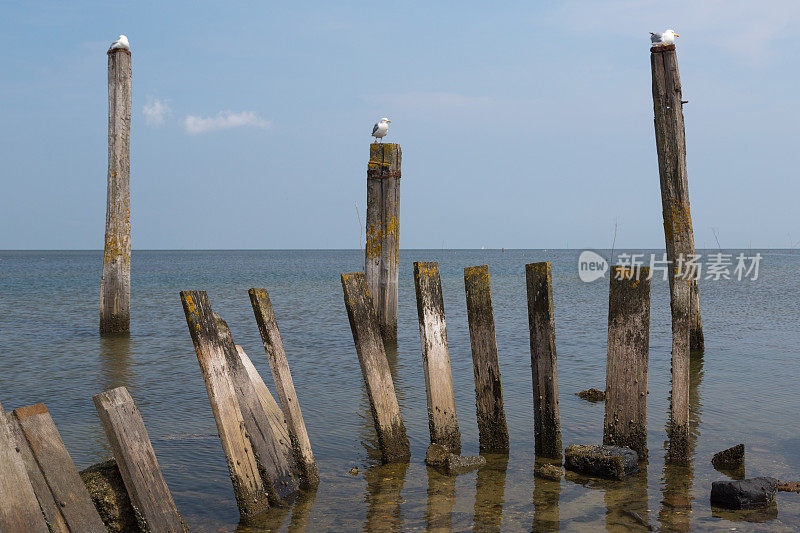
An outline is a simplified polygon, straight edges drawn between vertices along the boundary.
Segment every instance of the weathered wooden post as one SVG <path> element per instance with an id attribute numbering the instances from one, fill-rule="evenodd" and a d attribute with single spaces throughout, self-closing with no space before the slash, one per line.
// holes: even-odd
<path id="1" fill-rule="evenodd" d="M 446 330 L 444 306 L 438 264 L 434 262 L 414 262 L 414 275 L 423 365 L 426 387 L 429 424 L 431 443 L 443 445 L 453 454 L 460 454 L 461 448 L 460 434 L 455 407 L 454 392 Z"/>
<path id="2" fill-rule="evenodd" d="M 557 365 L 551 271 L 551 262 L 540 262 L 526 265 L 526 277 L 533 385 L 535 453 L 536 456 L 558 459 L 562 458 L 562 446 L 558 392 Z"/>
<path id="3" fill-rule="evenodd" d="M 509 453 L 509 438 L 505 415 L 494 320 L 490 279 L 487 265 L 464 268 L 464 275 L 467 309 L 472 353 L 475 384 L 477 420 L 479 431 L 479 448 L 481 453 Z"/>
<path id="4" fill-rule="evenodd" d="M 248 291 L 260 332 L 290 436 L 297 463 L 301 471 L 302 485 L 307 489 L 319 485 L 319 476 L 317 467 L 293 382 L 289 366 L 278 327 L 276 317 L 267 290 L 253 288 Z"/>
<path id="5" fill-rule="evenodd" d="M 658 157 L 667 258 L 674 267 L 681 261 L 685 263 L 695 254 L 695 248 L 690 207 L 686 161 L 686 149 L 682 94 L 675 45 L 655 45 L 651 49 L 651 62 L 655 133 Z M 692 351 L 703 352 L 704 344 L 700 307 L 698 279 L 694 279 L 691 284 L 689 309 L 690 315 L 690 347 Z M 674 292 L 674 272 L 671 268 L 669 278 L 671 292 Z"/>
<path id="6" fill-rule="evenodd" d="M 49 529 L 27 473 L 23 458 L 12 429 L 11 422 L 7 417 L 0 404 L 0 493 L 2 500 L 0 507 L 0 531 L 29 531 L 33 533 L 48 533 Z"/>
<path id="7" fill-rule="evenodd" d="M 103 269 L 101 284 L 101 301 L 100 334 L 117 334 L 129 332 L 130 326 L 130 274 L 131 252 L 130 195 L 130 161 L 129 150 L 131 115 L 131 54 L 129 50 L 112 49 L 108 51 L 108 84 L 109 106 L 108 142 L 107 206 Z"/>
<path id="8" fill-rule="evenodd" d="M 603 444 L 633 448 L 643 460 L 647 455 L 647 411 L 649 344 L 650 289 L 649 268 L 615 266 L 611 268 L 609 299 L 605 411 Z"/>
<path id="9" fill-rule="evenodd" d="M 364 273 L 347 273 L 341 275 L 345 304 L 370 404 L 383 462 L 406 462 L 410 457 L 410 447 L 400 410 L 375 311 L 369 296 L 366 279 Z"/>
<path id="10" fill-rule="evenodd" d="M 370 156 L 367 173 L 367 193 L 365 271 L 368 286 L 378 317 L 382 339 L 395 342 L 397 338 L 398 259 L 399 245 L 399 219 L 401 164 L 401 150 L 399 145 L 394 143 L 371 143 L 370 148 Z"/>
<path id="11" fill-rule="evenodd" d="M 132 504 L 138 511 L 148 530 L 169 533 L 183 533 L 188 530 L 179 513 L 162 474 L 145 426 L 137 406 L 125 387 L 119 387 L 94 396 L 93 400 L 111 447 Z"/>
<path id="12" fill-rule="evenodd" d="M 259 468 L 259 462 L 248 438 L 244 420 L 234 386 L 231 380 L 224 350 L 214 316 L 205 291 L 182 291 L 180 294 L 189 329 L 204 380 L 225 456 L 240 514 L 245 517 L 257 514 L 269 508 L 266 489 Z"/>
<path id="13" fill-rule="evenodd" d="M 674 279 L 671 295 L 672 323 L 672 385 L 670 407 L 669 443 L 667 457 L 667 462 L 681 464 L 686 463 L 689 459 L 689 423 L 690 355 L 691 322 L 690 309 L 690 303 L 692 292 L 692 277 L 685 272 L 678 272 L 676 268 L 672 275 Z"/>

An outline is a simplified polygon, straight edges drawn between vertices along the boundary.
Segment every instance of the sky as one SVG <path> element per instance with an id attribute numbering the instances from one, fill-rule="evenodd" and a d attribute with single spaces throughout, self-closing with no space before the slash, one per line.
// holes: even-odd
<path id="1" fill-rule="evenodd" d="M 800 247 L 798 122 L 800 43 L 791 32 L 800 24 L 800 4 L 795 0 L 764 0 L 480 2 L 370 2 L 0 2 L 0 249 L 102 249 L 104 235 L 107 168 L 107 47 L 122 32 L 130 38 L 133 68 L 131 155 L 132 240 L 134 249 L 250 249 L 359 248 L 363 234 L 366 170 L 372 124 L 383 115 L 393 120 L 386 141 L 400 143 L 403 153 L 400 232 L 401 248 L 610 248 L 617 227 L 616 249 L 664 247 L 653 117 L 648 32 L 675 28 L 684 100 L 689 188 L 697 247 L 732 248 Z"/>

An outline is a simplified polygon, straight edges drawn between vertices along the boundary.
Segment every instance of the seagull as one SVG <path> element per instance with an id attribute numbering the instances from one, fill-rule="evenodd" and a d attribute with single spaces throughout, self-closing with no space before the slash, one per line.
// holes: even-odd
<path id="1" fill-rule="evenodd" d="M 680 36 L 671 29 L 668 29 L 662 33 L 656 33 L 650 32 L 651 38 L 651 43 L 654 45 L 663 45 L 674 44 L 675 38 Z"/>
<path id="2" fill-rule="evenodd" d="M 130 50 L 130 47 L 128 39 L 125 35 L 119 35 L 118 39 L 110 46 L 110 50 L 119 49 Z"/>
<path id="3" fill-rule="evenodd" d="M 371 135 L 376 138 L 376 143 L 380 139 L 387 135 L 388 131 L 388 124 L 392 122 L 387 117 L 382 117 L 379 122 L 374 125 Z"/>

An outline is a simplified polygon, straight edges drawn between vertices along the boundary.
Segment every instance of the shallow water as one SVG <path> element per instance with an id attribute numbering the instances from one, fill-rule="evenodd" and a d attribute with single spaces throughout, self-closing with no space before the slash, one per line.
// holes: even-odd
<path id="1" fill-rule="evenodd" d="M 549 530 L 641 530 L 645 523 L 664 530 L 793 530 L 800 521 L 800 494 L 779 493 L 776 509 L 763 513 L 720 513 L 709 508 L 710 482 L 725 478 L 709 464 L 712 454 L 739 442 L 747 444 L 747 476 L 769 475 L 788 480 L 800 480 L 800 399 L 798 395 L 800 329 L 798 251 L 764 251 L 758 281 L 701 281 L 701 301 L 707 353 L 692 362 L 693 460 L 690 467 L 664 469 L 671 344 L 667 282 L 657 279 L 652 284 L 648 419 L 649 463 L 639 477 L 626 482 L 601 482 L 569 475 L 559 483 L 533 478 L 532 393 L 524 269 L 526 262 L 552 260 L 563 444 L 600 442 L 602 438 L 604 405 L 582 401 L 573 394 L 589 387 L 605 388 L 608 279 L 586 284 L 576 277 L 578 251 L 508 250 L 401 250 L 398 345 L 388 353 L 413 453 L 409 465 L 378 466 L 375 434 L 341 292 L 339 274 L 362 269 L 359 251 L 134 251 L 131 337 L 110 339 L 98 337 L 101 252 L 0 252 L 0 401 L 6 409 L 46 402 L 79 469 L 111 455 L 90 397 L 103 390 L 124 384 L 137 401 L 176 504 L 193 531 L 233 531 L 238 526 L 238 514 L 220 443 L 178 294 L 181 289 L 204 289 L 271 388 L 271 377 L 246 291 L 253 285 L 269 288 L 322 480 L 316 495 L 304 495 L 292 509 L 274 509 L 241 532 L 307 527 L 311 530 Z M 511 456 L 491 456 L 485 469 L 450 479 L 427 469 L 423 462 L 429 437 L 412 271 L 416 259 L 440 262 L 457 409 L 464 454 L 478 453 L 473 377 L 463 283 L 463 266 L 489 264 L 506 411 L 511 441 Z M 356 465 L 359 475 L 347 474 Z"/>

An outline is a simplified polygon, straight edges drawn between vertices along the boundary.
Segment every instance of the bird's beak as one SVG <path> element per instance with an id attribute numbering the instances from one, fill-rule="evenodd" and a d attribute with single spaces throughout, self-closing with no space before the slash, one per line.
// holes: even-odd
<path id="1" fill-rule="evenodd" d="M 392 121 L 391 120 L 387 120 L 387 123 L 391 123 Z"/>
<path id="2" fill-rule="evenodd" d="M 675 37 L 679 37 L 679 34 L 675 33 Z"/>

